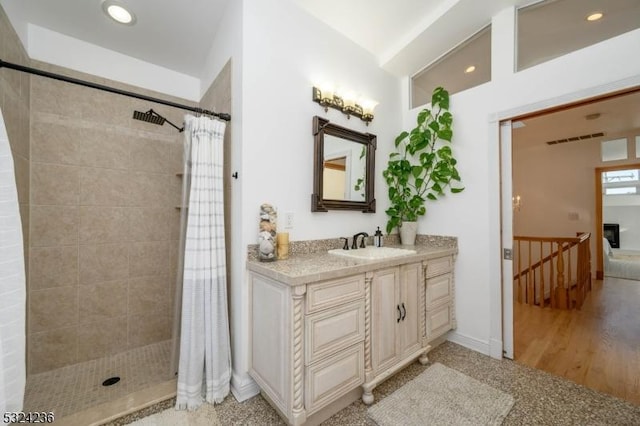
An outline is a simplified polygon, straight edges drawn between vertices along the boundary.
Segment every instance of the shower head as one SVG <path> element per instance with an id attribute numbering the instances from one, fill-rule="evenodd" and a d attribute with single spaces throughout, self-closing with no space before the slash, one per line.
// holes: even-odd
<path id="1" fill-rule="evenodd" d="M 158 114 L 152 109 L 146 112 L 134 111 L 133 116 L 134 119 L 154 124 L 158 125 L 162 125 L 165 123 L 166 119 Z"/>

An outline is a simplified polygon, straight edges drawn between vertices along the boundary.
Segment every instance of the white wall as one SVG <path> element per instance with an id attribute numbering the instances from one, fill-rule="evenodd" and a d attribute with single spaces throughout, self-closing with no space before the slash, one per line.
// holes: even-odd
<path id="1" fill-rule="evenodd" d="M 453 150 L 459 161 L 459 170 L 466 189 L 463 193 L 448 197 L 430 205 L 426 217 L 419 222 L 419 233 L 457 235 L 459 245 L 459 254 L 456 265 L 456 302 L 458 328 L 452 339 L 489 354 L 489 343 L 502 343 L 500 312 L 500 201 L 498 120 L 592 96 L 623 87 L 640 84 L 640 57 L 631 54 L 640 44 L 640 29 L 617 37 L 517 73 L 513 72 L 513 52 L 508 43 L 500 50 L 493 44 L 493 64 L 501 67 L 497 73 L 494 68 L 493 81 L 451 96 L 451 110 L 454 116 Z M 515 22 L 513 8 L 508 8 L 494 18 L 492 40 L 499 40 L 512 35 Z M 404 126 L 411 129 L 420 107 L 404 114 Z M 408 79 L 405 89 L 408 93 Z"/>
<path id="2" fill-rule="evenodd" d="M 232 353 L 232 363 L 233 371 L 231 390 L 237 400 L 242 401 L 258 393 L 259 389 L 247 373 L 247 329 L 248 325 L 247 310 L 247 302 L 248 296 L 245 281 L 246 243 L 243 238 L 242 213 L 244 209 L 242 195 L 247 177 L 242 169 L 244 123 L 243 104 L 243 58 L 244 24 L 243 19 L 244 1 L 230 1 L 225 9 L 221 24 L 216 34 L 206 60 L 205 67 L 201 75 L 202 96 L 229 60 L 231 61 L 231 111 L 225 111 L 231 113 L 231 120 L 228 124 L 228 131 L 231 131 L 231 170 L 239 173 L 239 179 L 231 179 L 231 212 L 232 210 L 230 245 L 227 249 L 231 251 L 229 306 L 229 313 Z"/>
<path id="3" fill-rule="evenodd" d="M 278 0 L 245 0 L 243 28 L 242 166 L 239 172 L 242 183 L 242 201 L 243 245 L 255 244 L 257 237 L 259 205 L 266 202 L 275 205 L 279 212 L 294 212 L 294 228 L 290 230 L 291 241 L 351 236 L 362 230 L 372 234 L 378 225 L 383 229 L 386 222 L 384 211 L 388 206 L 381 172 L 401 120 L 400 87 L 398 79 L 381 70 L 373 56 L 289 2 Z M 337 124 L 359 131 L 376 134 L 378 139 L 376 155 L 376 188 L 377 210 L 375 214 L 339 211 L 311 213 L 311 198 L 313 178 L 313 150 L 312 119 L 314 115 L 322 116 Z M 327 113 L 312 100 L 312 86 L 330 80 L 380 102 L 374 113 L 376 117 L 368 127 L 355 117 L 349 120 L 339 111 L 331 110 Z M 248 367 L 248 301 L 244 299 L 241 306 L 234 304 L 234 309 L 242 309 L 241 330 L 234 326 L 234 333 L 243 333 L 246 342 L 234 345 L 234 369 L 245 372 Z"/>
<path id="4" fill-rule="evenodd" d="M 30 58 L 72 69 L 128 84 L 198 102 L 201 90 L 199 79 L 162 67 L 77 39 L 28 23 L 28 44 L 25 48 Z"/>
<path id="5" fill-rule="evenodd" d="M 26 295 L 25 272 L 22 230 L 14 172 L 13 158 L 1 110 L 0 112 L 0 298 L 2 305 L 0 312 L 0 413 L 22 410 L 24 391 L 26 379 L 25 346 L 25 314 Z"/>

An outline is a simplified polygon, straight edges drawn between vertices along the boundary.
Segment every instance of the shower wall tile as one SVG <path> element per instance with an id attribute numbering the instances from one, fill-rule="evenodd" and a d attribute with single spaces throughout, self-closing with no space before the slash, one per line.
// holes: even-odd
<path id="1" fill-rule="evenodd" d="M 44 206 L 32 205 L 30 218 L 31 224 L 31 247 L 39 247 L 65 245 L 78 244 L 78 228 L 79 220 L 77 207 L 67 206 Z"/>
<path id="2" fill-rule="evenodd" d="M 76 86 L 43 77 L 33 76 L 31 81 L 33 97 L 32 95 L 31 107 L 33 112 L 51 113 L 67 117 L 80 117 L 80 110 L 70 95 L 76 88 Z"/>
<path id="3" fill-rule="evenodd" d="M 132 116 L 131 99 L 126 97 L 110 93 L 98 91 L 89 88 L 79 87 L 74 100 L 80 110 L 81 117 L 85 120 L 97 123 L 110 125 L 121 126 L 132 120 Z"/>
<path id="4" fill-rule="evenodd" d="M 78 282 L 78 246 L 63 246 L 56 247 L 31 248 L 29 257 L 31 262 L 30 277 L 30 288 L 33 290 L 55 287 L 65 287 L 76 286 Z"/>
<path id="5" fill-rule="evenodd" d="M 80 172 L 80 205 L 87 206 L 126 206 L 128 203 L 129 171 L 95 168 L 82 168 Z"/>
<path id="6" fill-rule="evenodd" d="M 167 124 L 159 126 L 132 119 L 133 110 L 146 111 L 152 108 L 178 126 L 183 124 L 185 112 L 157 104 L 34 76 L 30 87 L 23 86 L 29 79 L 10 89 L 16 99 L 25 89 L 32 98 L 11 111 L 16 116 L 12 132 L 24 132 L 29 150 L 20 147 L 16 152 L 33 162 L 31 170 L 23 175 L 32 177 L 31 190 L 25 189 L 33 204 L 27 206 L 27 230 L 31 224 L 30 266 L 34 282 L 29 290 L 29 372 L 38 372 L 169 339 L 174 297 L 180 213 L 175 207 L 181 203 L 182 179 L 175 174 L 182 171 L 183 135 Z M 184 101 L 33 60 L 32 66 L 73 77 L 180 102 Z M 60 319 L 53 319 L 56 304 L 64 309 Z M 45 290 L 51 296 L 38 307 L 35 303 L 46 295 Z M 0 73 L 0 91 L 7 85 Z"/>
<path id="7" fill-rule="evenodd" d="M 62 287 L 31 291 L 29 295 L 30 331 L 34 333 L 51 330 L 77 324 L 78 318 L 78 294 L 77 287 Z"/>
<path id="8" fill-rule="evenodd" d="M 79 208 L 80 215 L 79 240 L 80 244 L 92 244 L 117 243 L 129 240 L 129 216 L 128 209 L 123 207 L 82 206 Z"/>
<path id="9" fill-rule="evenodd" d="M 181 217 L 182 209 L 175 208 L 171 211 L 169 220 L 170 224 L 170 241 L 178 241 L 180 238 Z M 181 205 L 181 202 L 175 205 Z"/>
<path id="10" fill-rule="evenodd" d="M 170 308 L 169 299 L 169 292 L 170 288 L 169 277 L 160 275 L 161 276 L 150 276 L 146 277 L 130 278 L 128 282 L 129 290 L 128 310 L 129 315 L 144 314 L 151 314 L 155 312 L 168 312 Z"/>
<path id="11" fill-rule="evenodd" d="M 27 277 L 27 289 L 30 285 L 30 273 L 29 275 L 30 267 L 29 245 L 30 237 L 30 205 L 26 204 L 20 203 L 19 208 L 21 219 L 22 226 L 23 246 L 24 253 L 25 259 L 25 269 Z"/>
<path id="12" fill-rule="evenodd" d="M 29 374 L 35 374 L 72 364 L 77 362 L 78 327 L 75 326 L 62 328 L 40 333 L 34 333 L 30 335 L 29 340 L 30 355 L 29 358 Z"/>
<path id="13" fill-rule="evenodd" d="M 129 198 L 129 205 L 136 207 L 165 207 L 170 206 L 175 197 L 171 193 L 170 176 L 166 175 L 154 174 L 138 172 L 134 172 L 130 175 Z"/>
<path id="14" fill-rule="evenodd" d="M 13 153 L 25 158 L 29 158 L 29 106 L 27 101 L 20 94 L 20 90 L 15 90 L 4 80 L 0 79 L 0 86 L 2 89 L 2 96 L 0 96 L 3 115 L 8 132 L 11 149 Z"/>
<path id="15" fill-rule="evenodd" d="M 40 115 L 36 113 L 33 117 L 31 136 L 31 157 L 33 161 L 58 164 L 79 165 L 79 143 L 81 139 L 79 129 L 75 129 L 62 123 L 44 121 Z M 34 100 L 38 98 L 38 96 L 34 96 Z"/>
<path id="16" fill-rule="evenodd" d="M 172 199 L 173 197 L 172 204 L 174 206 L 178 206 L 182 205 L 183 200 L 182 199 L 183 178 L 180 176 L 175 176 L 170 180 Z"/>
<path id="17" fill-rule="evenodd" d="M 171 162 L 167 171 L 170 173 L 184 173 L 184 165 L 183 161 L 184 157 L 184 147 L 181 139 L 180 141 L 171 144 L 171 151 L 170 160 Z M 179 178 L 175 180 L 178 180 L 181 184 L 182 180 Z"/>
<path id="18" fill-rule="evenodd" d="M 101 128 L 96 128 L 92 129 L 83 129 L 82 134 L 82 140 L 78 142 L 79 164 L 83 166 L 102 167 L 116 169 L 128 169 L 130 166 L 130 144 L 127 138 L 119 137 L 114 137 L 113 131 L 108 131 Z"/>
<path id="19" fill-rule="evenodd" d="M 170 257 L 169 250 L 170 242 L 155 242 L 133 243 L 130 247 L 130 267 L 129 276 L 134 277 L 163 275 L 169 275 L 169 265 Z"/>
<path id="20" fill-rule="evenodd" d="M 173 217 L 168 209 L 166 208 L 129 208 L 129 238 L 133 241 L 139 242 L 154 241 L 165 241 L 169 240 L 171 233 L 171 220 Z"/>
<path id="21" fill-rule="evenodd" d="M 28 159 L 14 152 L 13 158 L 14 162 L 14 171 L 15 175 L 17 192 L 19 203 L 29 203 L 30 174 L 30 165 Z"/>
<path id="22" fill-rule="evenodd" d="M 149 314 L 135 315 L 129 316 L 128 340 L 129 344 L 129 348 L 134 348 L 169 339 L 171 337 L 170 322 L 170 318 L 167 312 L 159 312 Z"/>
<path id="23" fill-rule="evenodd" d="M 172 153 L 172 144 L 167 142 L 158 141 L 157 139 L 145 138 L 136 138 L 131 140 L 131 162 L 136 165 L 137 170 L 148 172 L 163 173 L 170 171 L 173 164 L 171 157 Z"/>
<path id="24" fill-rule="evenodd" d="M 79 175 L 80 169 L 77 167 L 33 162 L 31 166 L 32 174 L 32 196 L 31 203 L 39 205 L 77 205 L 79 198 Z"/>
<path id="25" fill-rule="evenodd" d="M 98 245 L 80 245 L 79 266 L 80 270 L 79 274 L 80 284 L 94 284 L 102 282 L 123 279 L 127 278 L 129 274 L 128 244 L 102 244 Z"/>
<path id="26" fill-rule="evenodd" d="M 78 362 L 81 362 L 114 354 L 127 350 L 127 316 L 106 319 L 98 322 L 86 324 L 78 328 Z"/>
<path id="27" fill-rule="evenodd" d="M 79 287 L 79 324 L 86 328 L 89 323 L 101 322 L 114 317 L 126 317 L 127 312 L 128 289 L 126 280 L 117 280 L 91 285 L 84 285 Z"/>

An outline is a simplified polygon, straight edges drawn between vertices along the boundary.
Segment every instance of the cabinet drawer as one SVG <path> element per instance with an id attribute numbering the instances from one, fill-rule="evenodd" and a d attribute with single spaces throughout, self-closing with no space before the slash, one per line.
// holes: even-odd
<path id="1" fill-rule="evenodd" d="M 427 279 L 426 294 L 426 300 L 427 306 L 436 306 L 451 300 L 452 282 L 452 273 L 447 273 L 433 278 Z"/>
<path id="2" fill-rule="evenodd" d="M 365 280 L 363 274 L 354 276 L 311 284 L 307 288 L 307 297 L 306 312 L 311 313 L 319 311 L 323 309 L 354 300 L 360 299 L 364 299 L 365 289 Z"/>
<path id="3" fill-rule="evenodd" d="M 306 338 L 305 353 L 305 364 L 311 364 L 324 356 L 332 354 L 359 342 L 363 342 L 365 337 L 364 322 L 364 313 L 365 307 L 364 300 L 360 300 L 307 316 L 305 323 L 305 334 Z"/>
<path id="4" fill-rule="evenodd" d="M 427 260 L 426 274 L 426 278 L 437 276 L 452 271 L 453 261 L 452 255 L 440 258 Z"/>
<path id="5" fill-rule="evenodd" d="M 451 329 L 452 321 L 452 308 L 449 303 L 434 309 L 427 310 L 427 338 L 429 341 L 445 333 Z"/>
<path id="6" fill-rule="evenodd" d="M 305 406 L 308 416 L 364 383 L 364 343 L 361 342 L 319 362 L 305 368 Z"/>

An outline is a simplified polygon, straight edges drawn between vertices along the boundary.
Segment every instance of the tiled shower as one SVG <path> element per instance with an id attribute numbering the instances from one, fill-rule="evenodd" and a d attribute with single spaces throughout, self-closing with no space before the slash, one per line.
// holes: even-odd
<path id="1" fill-rule="evenodd" d="M 152 108 L 174 123 L 182 123 L 185 112 L 169 107 L 45 78 L 3 69 L 0 73 L 0 97 L 14 159 L 23 229 L 27 275 L 27 384 L 24 410 L 55 411 L 58 418 L 171 378 L 169 363 L 179 240 L 183 135 L 168 125 L 163 126 L 132 120 L 133 110 L 145 111 Z M 4 60 L 80 79 L 181 103 L 186 101 L 28 59 L 4 12 L 0 7 L 0 57 Z M 228 111 L 230 107 L 230 67 L 228 63 L 203 99 L 202 107 Z M 101 384 L 109 376 L 121 376 L 121 381 L 108 389 Z"/>
<path id="2" fill-rule="evenodd" d="M 177 175 L 182 169 L 182 136 L 174 129 L 131 120 L 133 110 L 146 108 L 149 103 L 34 76 L 31 85 L 31 215 L 28 338 L 28 373 L 34 374 L 170 339 L 171 303 L 179 234 L 179 206 L 181 195 L 181 181 Z M 180 111 L 166 111 L 174 114 L 170 119 L 180 123 Z M 41 70 L 46 64 L 36 64 Z"/>

